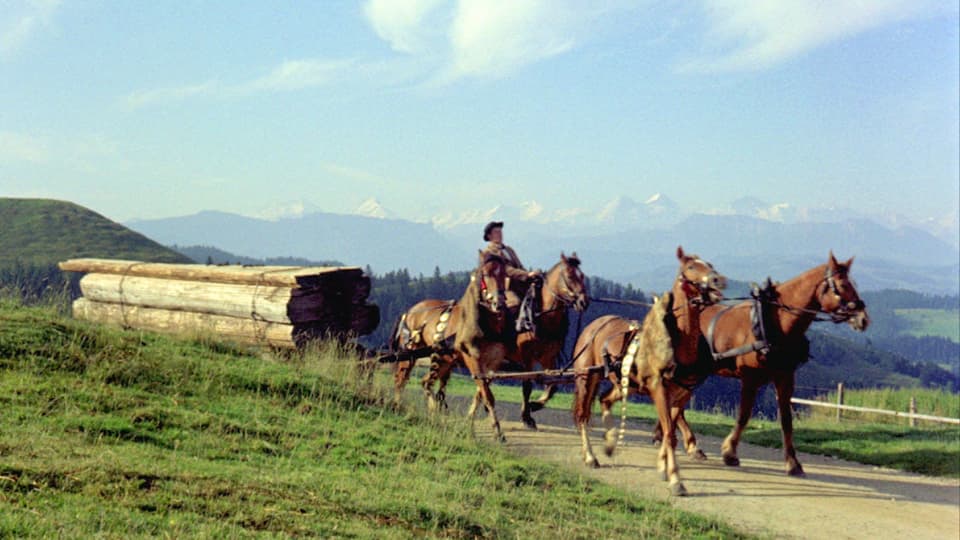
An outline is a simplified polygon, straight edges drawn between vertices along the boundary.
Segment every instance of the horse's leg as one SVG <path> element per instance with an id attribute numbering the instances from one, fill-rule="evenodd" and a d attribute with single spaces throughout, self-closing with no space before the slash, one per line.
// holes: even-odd
<path id="1" fill-rule="evenodd" d="M 548 401 L 551 399 L 556 392 L 556 385 L 551 383 L 546 386 L 540 397 L 536 400 L 530 403 L 530 409 L 532 413 L 543 409 Z"/>
<path id="2" fill-rule="evenodd" d="M 787 474 L 793 476 L 805 476 L 803 469 L 797 458 L 793 440 L 793 429 L 791 399 L 793 395 L 795 380 L 793 372 L 776 374 L 774 381 L 777 394 L 778 407 L 781 425 L 786 469 Z"/>
<path id="3" fill-rule="evenodd" d="M 533 430 L 537 430 L 537 424 L 531 415 L 530 402 L 530 396 L 532 392 L 533 382 L 527 379 L 522 381 L 522 393 L 521 416 L 522 423 L 529 429 Z"/>
<path id="4" fill-rule="evenodd" d="M 741 378 L 741 395 L 737 420 L 731 432 L 722 443 L 721 452 L 725 465 L 732 466 L 740 466 L 740 461 L 737 455 L 737 447 L 741 437 L 750 419 L 759 387 L 759 383 L 751 378 Z"/>
<path id="5" fill-rule="evenodd" d="M 607 394 L 600 397 L 600 400 L 604 430 L 604 449 L 607 456 L 612 456 L 616 447 L 618 435 L 615 419 L 613 412 L 613 406 L 622 400 L 623 396 L 621 386 L 616 383 Z"/>
<path id="6" fill-rule="evenodd" d="M 686 454 L 695 460 L 702 461 L 707 459 L 706 455 L 698 446 L 695 434 L 690 426 L 685 419 L 684 412 L 692 396 L 692 392 L 684 388 L 675 386 L 671 386 L 670 390 L 673 395 L 673 403 L 671 407 L 671 419 L 674 426 L 679 429 L 683 437 Z"/>
<path id="7" fill-rule="evenodd" d="M 394 375 L 394 383 L 395 387 L 394 402 L 395 406 L 399 406 L 402 402 L 402 397 L 403 391 L 411 375 L 415 360 L 412 359 L 404 361 L 400 361 L 396 363 Z"/>
<path id="8" fill-rule="evenodd" d="M 453 371 L 454 363 L 454 359 L 448 356 L 445 363 L 443 363 L 439 372 L 438 377 L 440 385 L 436 393 L 436 398 L 438 405 L 444 409 L 448 408 L 445 396 L 445 389 Z"/>
<path id="9" fill-rule="evenodd" d="M 680 479 L 675 453 L 675 448 L 677 441 L 672 419 L 668 393 L 662 380 L 655 380 L 649 389 L 651 399 L 655 405 L 663 432 L 665 436 L 662 442 L 658 457 L 658 469 L 662 474 L 664 480 L 668 480 L 671 494 L 677 496 L 687 495 L 686 489 Z"/>
<path id="10" fill-rule="evenodd" d="M 504 442 L 505 438 L 501 430 L 500 424 L 495 409 L 495 399 L 489 385 L 488 380 L 478 379 L 477 382 L 478 388 L 478 392 L 491 418 L 491 425 L 493 430 L 494 438 L 500 442 Z"/>
<path id="11" fill-rule="evenodd" d="M 592 450 L 589 438 L 588 429 L 593 400 L 599 380 L 599 374 L 591 374 L 587 375 L 577 375 L 575 379 L 574 404 L 573 410 L 574 422 L 577 427 L 581 437 L 582 449 L 582 457 L 585 464 L 592 467 L 599 467 L 599 462 Z"/>
<path id="12" fill-rule="evenodd" d="M 432 388 L 439 377 L 439 373 L 442 369 L 444 363 L 444 359 L 439 353 L 435 352 L 430 355 L 431 361 L 430 371 L 421 379 L 421 385 L 423 389 L 424 395 L 428 405 L 428 410 L 435 413 L 438 409 L 438 401 L 435 397 Z"/>

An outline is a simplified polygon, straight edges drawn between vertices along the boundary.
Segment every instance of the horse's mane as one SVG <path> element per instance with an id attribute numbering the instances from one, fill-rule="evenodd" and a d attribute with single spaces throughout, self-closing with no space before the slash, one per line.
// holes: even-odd
<path id="1" fill-rule="evenodd" d="M 575 268 L 579 268 L 581 261 L 579 257 L 575 255 L 566 256 L 566 262 L 562 261 L 564 260 L 559 261 L 552 266 L 548 272 L 548 273 L 553 271 L 562 265 L 566 264 Z"/>
<path id="2" fill-rule="evenodd" d="M 480 323 L 480 308 L 479 304 L 480 296 L 479 286 L 474 273 L 458 305 L 461 311 L 461 317 L 460 324 L 457 330 L 454 348 L 461 351 L 466 352 L 475 348 L 477 343 L 485 336 Z"/>
<path id="3" fill-rule="evenodd" d="M 476 271 L 471 275 L 471 279 L 462 297 L 458 303 L 461 311 L 461 318 L 460 325 L 457 331 L 454 348 L 463 352 L 471 352 L 475 354 L 479 343 L 485 336 L 481 321 L 481 310 L 480 303 L 481 297 L 479 281 L 481 278 Z M 479 268 L 490 262 L 496 262 L 505 266 L 505 259 L 493 253 L 486 252 L 482 256 Z"/>

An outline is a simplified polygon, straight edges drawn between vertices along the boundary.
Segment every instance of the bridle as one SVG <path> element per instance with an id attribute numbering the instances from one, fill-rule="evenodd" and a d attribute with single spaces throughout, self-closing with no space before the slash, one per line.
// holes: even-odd
<path id="1" fill-rule="evenodd" d="M 561 268 L 558 264 L 561 274 L 560 290 L 556 287 L 551 286 L 550 291 L 553 295 L 554 299 L 550 308 L 546 312 L 556 311 L 558 309 L 565 309 L 576 303 L 581 294 L 586 294 L 587 288 L 587 281 L 580 268 L 574 268 L 581 280 L 583 292 L 578 294 L 573 292 L 565 265 Z M 560 308 L 555 305 L 559 302 L 561 304 Z"/>
<path id="2" fill-rule="evenodd" d="M 685 273 L 686 269 L 682 267 L 678 272 L 677 279 L 681 284 L 681 288 L 686 294 L 690 303 L 698 306 L 705 307 L 715 303 L 710 297 L 710 293 L 713 288 L 710 284 L 720 278 L 720 274 L 714 270 L 711 264 L 699 258 L 694 261 L 710 268 L 710 272 L 706 274 L 699 280 L 694 280 L 687 277 Z M 691 297 L 691 293 L 695 295 Z"/>
<path id="3" fill-rule="evenodd" d="M 840 273 L 833 271 L 829 266 L 825 272 L 823 283 L 827 284 L 823 291 L 819 293 L 817 297 L 818 303 L 821 307 L 817 312 L 828 315 L 833 323 L 841 323 L 847 321 L 865 308 L 864 302 L 858 298 L 854 301 L 845 302 L 837 284 L 835 279 Z M 823 303 L 821 299 L 828 292 L 834 295 L 838 302 L 838 308 L 831 311 L 822 310 Z"/>
<path id="4" fill-rule="evenodd" d="M 478 282 L 480 293 L 478 304 L 483 307 L 492 312 L 498 312 L 500 306 L 506 307 L 506 297 L 504 287 L 499 287 L 495 296 L 490 290 L 486 283 L 486 278 L 494 277 L 484 272 L 482 264 L 472 276 L 471 279 Z"/>
<path id="5" fill-rule="evenodd" d="M 800 314 L 813 315 L 813 322 L 832 322 L 836 324 L 847 322 L 859 312 L 865 308 L 865 304 L 859 297 L 856 301 L 845 302 L 834 277 L 841 275 L 828 267 L 825 272 L 824 278 L 817 287 L 819 291 L 816 296 L 818 309 L 800 308 L 773 301 L 767 303 L 794 314 Z M 824 310 L 822 298 L 827 294 L 832 294 L 838 299 L 838 307 L 833 310 Z"/>

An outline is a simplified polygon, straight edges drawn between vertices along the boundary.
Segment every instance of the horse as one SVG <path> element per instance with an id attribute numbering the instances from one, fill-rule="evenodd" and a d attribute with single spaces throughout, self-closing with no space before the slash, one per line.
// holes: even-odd
<path id="1" fill-rule="evenodd" d="M 516 346 L 508 349 L 507 358 L 531 371 L 538 363 L 544 370 L 555 369 L 557 357 L 563 346 L 568 328 L 568 314 L 570 308 L 582 313 L 589 305 L 586 279 L 580 268 L 580 260 L 574 251 L 569 257 L 561 253 L 559 262 L 544 274 L 535 331 L 517 333 Z M 431 368 L 421 381 L 431 411 L 445 405 L 445 387 L 455 363 L 455 357 L 451 349 L 460 318 L 456 303 L 442 300 L 425 300 L 415 305 L 403 315 L 394 334 L 393 348 L 429 350 L 431 354 Z M 536 424 L 531 415 L 532 411 L 540 410 L 556 391 L 554 385 L 548 385 L 539 399 L 531 403 L 532 382 L 526 379 L 523 383 L 523 401 L 521 409 L 521 419 L 528 428 L 536 429 Z M 395 389 L 398 398 L 410 376 L 413 361 L 400 361 L 395 376 Z M 431 389 L 437 380 L 441 385 L 435 394 Z"/>
<path id="2" fill-rule="evenodd" d="M 400 404 L 403 390 L 410 377 L 417 358 L 427 355 L 431 357 L 431 370 L 421 382 L 429 409 L 436 410 L 446 402 L 442 389 L 435 396 L 432 390 L 433 381 L 448 370 L 456 361 L 454 346 L 456 331 L 464 322 L 465 304 L 452 300 L 428 299 L 417 303 L 401 315 L 394 327 L 389 348 L 398 358 L 394 375 L 395 403 Z M 480 266 L 473 273 L 464 295 L 469 303 L 477 303 L 473 296 L 480 295 L 480 300 L 490 313 L 502 316 L 506 308 L 505 270 L 495 268 L 498 264 L 505 267 L 505 261 L 494 255 L 481 254 Z M 468 305 L 467 316 L 476 316 L 476 312 Z"/>
<path id="3" fill-rule="evenodd" d="M 601 317 L 590 323 L 577 340 L 574 366 L 575 376 L 574 421 L 580 431 L 584 463 L 589 466 L 599 466 L 599 462 L 593 453 L 587 433 L 593 399 L 597 392 L 604 371 L 613 388 L 600 396 L 603 422 L 606 429 L 604 437 L 606 454 L 612 456 L 617 440 L 612 422 L 612 405 L 632 393 L 648 393 L 656 408 L 660 424 L 667 433 L 672 433 L 673 421 L 670 414 L 671 405 L 689 400 L 689 392 L 682 387 L 669 383 L 680 361 L 695 362 L 696 341 L 699 337 L 699 311 L 702 305 L 715 302 L 722 298 L 721 290 L 726 286 L 726 279 L 715 271 L 712 265 L 696 256 L 686 255 L 679 246 L 676 252 L 680 266 L 673 290 L 665 294 L 647 315 L 642 326 L 636 322 L 610 315 Z M 672 495 L 685 495 L 686 490 L 679 478 L 674 449 L 677 441 L 675 437 L 663 439 L 658 459 L 658 469 L 669 482 Z M 674 302 L 683 303 L 679 308 L 674 308 Z M 623 358 L 621 367 L 613 364 Z M 622 438 L 625 411 L 620 430 Z"/>
<path id="4" fill-rule="evenodd" d="M 700 324 L 708 328 L 701 343 L 701 365 L 708 366 L 705 375 L 714 374 L 741 379 L 740 403 L 736 423 L 720 449 L 726 466 L 740 466 L 737 449 L 741 436 L 749 421 L 758 391 L 764 385 L 771 382 L 775 385 L 782 435 L 786 474 L 793 476 L 804 476 L 803 468 L 797 458 L 794 446 L 791 401 L 794 391 L 796 369 L 808 358 L 809 346 L 805 333 L 813 321 L 830 321 L 836 324 L 845 322 L 856 331 L 866 331 L 870 321 L 866 309 L 849 274 L 854 258 L 840 264 L 831 251 L 827 263 L 808 270 L 781 284 L 775 285 L 769 281 L 764 289 L 755 291 L 755 299 L 730 306 L 713 306 L 704 310 L 700 317 Z M 693 433 L 684 417 L 682 407 L 671 412 L 688 442 Z"/>

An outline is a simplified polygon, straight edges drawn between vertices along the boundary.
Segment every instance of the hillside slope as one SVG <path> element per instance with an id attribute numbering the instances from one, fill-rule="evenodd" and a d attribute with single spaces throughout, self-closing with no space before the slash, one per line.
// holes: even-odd
<path id="1" fill-rule="evenodd" d="M 0 267 L 16 262 L 32 265 L 51 265 L 70 258 L 87 257 L 128 259 L 155 262 L 192 262 L 188 258 L 91 210 L 70 202 L 44 199 L 0 198 Z"/>
<path id="2" fill-rule="evenodd" d="M 135 331 L 123 332 L 60 317 L 50 308 L 28 308 L 0 299 L 0 490 L 0 537 L 163 537 L 512 538 L 581 537 L 732 538 L 745 537 L 717 520 L 675 510 L 671 505 L 630 494 L 538 461 L 514 457 L 502 448 L 472 436 L 459 415 L 432 420 L 411 411 L 382 406 L 386 386 L 373 387 L 357 373 L 356 357 L 331 348 L 284 360 L 247 354 L 223 345 L 177 340 Z M 389 372 L 382 369 L 380 381 L 389 385 Z"/>

